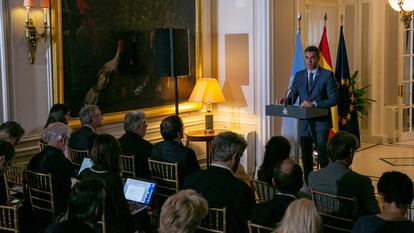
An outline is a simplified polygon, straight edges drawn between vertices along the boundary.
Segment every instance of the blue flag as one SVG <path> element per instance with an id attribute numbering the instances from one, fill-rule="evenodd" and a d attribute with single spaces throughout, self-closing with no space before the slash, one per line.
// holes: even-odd
<path id="1" fill-rule="evenodd" d="M 300 149 L 299 139 L 298 120 L 293 118 L 283 118 L 282 120 L 281 135 L 287 138 L 291 145 L 291 158 L 295 160 L 299 160 L 299 147 Z M 300 33 L 298 30 L 296 37 L 295 44 L 295 48 L 292 67 L 290 76 L 289 85 L 289 89 L 292 84 L 296 73 L 301 70 L 305 69 L 305 64 L 303 54 L 302 46 L 300 37 Z M 294 104 L 298 106 L 298 101 Z"/>

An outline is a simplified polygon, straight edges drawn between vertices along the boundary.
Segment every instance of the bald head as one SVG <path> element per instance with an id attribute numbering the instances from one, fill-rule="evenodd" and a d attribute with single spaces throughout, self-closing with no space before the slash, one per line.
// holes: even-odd
<path id="1" fill-rule="evenodd" d="M 303 184 L 303 173 L 301 167 L 297 164 L 295 164 L 293 160 L 289 159 L 285 159 L 277 164 L 274 171 L 274 176 L 273 178 L 274 184 L 280 192 L 296 195 L 299 191 Z"/>

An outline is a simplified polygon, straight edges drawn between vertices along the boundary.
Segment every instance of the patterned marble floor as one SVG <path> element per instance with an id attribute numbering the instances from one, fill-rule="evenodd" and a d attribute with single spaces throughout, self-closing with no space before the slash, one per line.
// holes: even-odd
<path id="1" fill-rule="evenodd" d="M 361 174 L 369 176 L 372 178 L 374 187 L 376 188 L 376 182 L 383 172 L 388 171 L 393 171 L 393 170 L 402 172 L 406 174 L 414 181 L 414 143 L 407 142 L 409 143 L 401 143 L 386 145 L 364 144 L 360 148 L 355 155 L 352 167 L 353 170 Z"/>

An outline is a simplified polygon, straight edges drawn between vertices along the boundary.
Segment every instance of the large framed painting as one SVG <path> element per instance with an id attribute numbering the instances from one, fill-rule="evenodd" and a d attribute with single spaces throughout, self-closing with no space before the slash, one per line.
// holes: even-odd
<path id="1" fill-rule="evenodd" d="M 148 116 L 174 113 L 174 77 L 159 77 L 155 67 L 155 36 L 154 29 L 163 28 L 180 28 L 189 29 L 190 75 L 178 77 L 180 104 L 180 109 L 192 110 L 199 109 L 199 105 L 185 103 L 190 95 L 196 81 L 197 57 L 199 45 L 199 13 L 199 0 L 54 0 L 52 4 L 52 43 L 54 87 L 54 102 L 64 103 L 71 111 L 72 117 L 76 117 L 80 108 L 86 104 L 97 104 L 105 115 L 104 122 L 121 121 L 124 112 L 129 110 L 144 109 Z"/>

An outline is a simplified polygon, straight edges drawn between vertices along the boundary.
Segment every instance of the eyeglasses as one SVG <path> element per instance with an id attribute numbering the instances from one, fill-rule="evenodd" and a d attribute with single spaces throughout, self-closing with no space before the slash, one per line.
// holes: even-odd
<path id="1" fill-rule="evenodd" d="M 147 121 L 143 121 L 141 124 L 145 127 L 149 126 L 148 125 L 148 122 Z"/>

